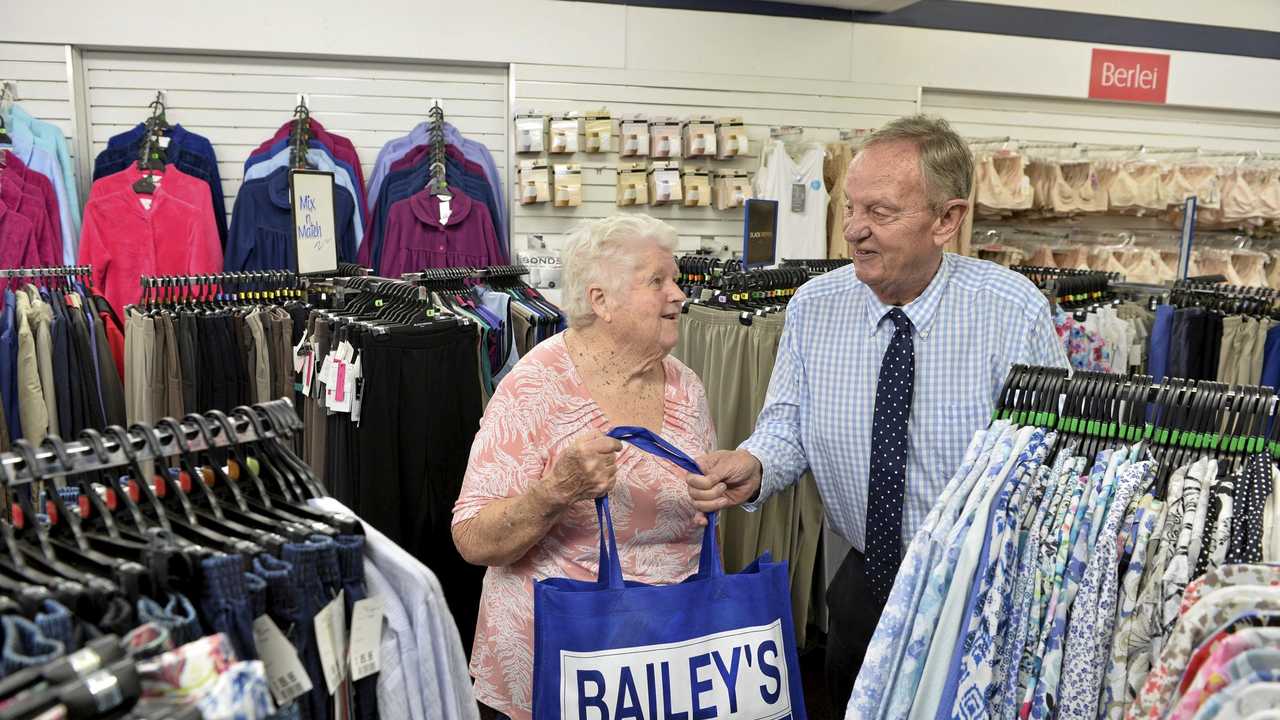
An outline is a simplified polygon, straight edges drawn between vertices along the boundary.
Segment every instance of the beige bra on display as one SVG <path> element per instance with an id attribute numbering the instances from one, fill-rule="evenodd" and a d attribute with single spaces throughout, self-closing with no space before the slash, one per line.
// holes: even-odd
<path id="1" fill-rule="evenodd" d="M 1029 209 L 1032 205 L 1033 192 L 1023 156 L 1019 154 L 998 153 L 981 158 L 976 165 L 977 201 L 979 212 L 986 214 L 1003 215 L 1008 211 Z"/>
<path id="2" fill-rule="evenodd" d="M 1117 165 L 1107 188 L 1109 209 L 1141 215 L 1148 211 L 1159 211 L 1165 208 L 1161 190 L 1161 175 L 1159 166 L 1151 163 Z"/>
<path id="3" fill-rule="evenodd" d="M 1170 205 L 1182 205 L 1190 196 L 1196 196 L 1198 207 L 1202 209 L 1218 209 L 1221 205 L 1221 191 L 1218 173 L 1216 167 L 1200 164 L 1193 165 L 1174 165 L 1163 176 L 1163 194 L 1166 202 Z"/>
<path id="4" fill-rule="evenodd" d="M 1053 207 L 1055 211 L 1060 213 L 1087 212 L 1104 212 L 1107 208 L 1107 194 L 1101 190 L 1100 182 L 1091 162 L 1086 161 L 1058 163 L 1052 189 Z"/>
<path id="5" fill-rule="evenodd" d="M 1268 256 L 1262 253 L 1248 250 L 1236 253 L 1232 261 L 1240 280 L 1240 284 L 1247 287 L 1268 287 L 1266 268 Z"/>
<path id="6" fill-rule="evenodd" d="M 1280 170 L 1272 169 L 1263 173 L 1263 178 L 1257 185 L 1257 191 L 1260 216 L 1269 220 L 1274 224 L 1280 224 Z"/>
<path id="7" fill-rule="evenodd" d="M 1244 222 L 1261 224 L 1261 205 L 1258 191 L 1266 175 L 1260 171 L 1246 171 L 1238 168 L 1223 177 L 1222 189 L 1221 218 L 1224 223 L 1233 224 Z"/>

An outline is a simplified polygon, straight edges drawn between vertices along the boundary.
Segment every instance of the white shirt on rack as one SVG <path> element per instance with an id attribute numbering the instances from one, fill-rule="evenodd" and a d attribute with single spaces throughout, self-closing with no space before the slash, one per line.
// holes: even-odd
<path id="1" fill-rule="evenodd" d="M 779 201 L 776 259 L 779 263 L 785 259 L 824 259 L 827 254 L 827 212 L 829 200 L 823 177 L 824 148 L 816 143 L 804 146 L 802 155 L 798 160 L 790 156 L 783 142 L 771 141 L 764 151 L 764 163 L 755 178 L 755 194 L 757 198 Z"/>
<path id="2" fill-rule="evenodd" d="M 407 615 L 416 649 L 417 662 L 412 662 L 409 656 L 401 656 L 399 664 L 404 674 L 403 686 L 407 692 L 417 686 L 422 698 L 420 707 L 439 710 L 438 716 L 450 720 L 479 720 L 479 712 L 459 631 L 444 599 L 441 585 L 432 571 L 414 558 L 371 525 L 364 521 L 366 569 L 372 564 L 377 570 L 374 583 L 385 580 L 384 595 L 394 594 Z M 349 515 L 356 514 L 332 497 L 310 500 L 312 506 Z M 394 642 L 399 647 L 399 633 L 394 640 L 389 633 L 384 632 L 379 656 L 385 660 L 390 649 L 384 645 Z M 415 703 L 395 701 L 388 705 L 411 713 Z M 379 682 L 379 712 L 382 717 L 389 717 L 383 710 L 383 684 Z M 374 595 L 373 587 L 367 574 L 366 583 Z"/>

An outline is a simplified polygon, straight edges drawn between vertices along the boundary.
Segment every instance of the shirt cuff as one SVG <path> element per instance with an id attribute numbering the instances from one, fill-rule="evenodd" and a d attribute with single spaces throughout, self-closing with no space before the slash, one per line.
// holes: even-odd
<path id="1" fill-rule="evenodd" d="M 776 465 L 768 460 L 768 453 L 756 447 L 755 448 L 749 439 L 741 444 L 738 449 L 748 452 L 760 462 L 762 467 L 762 473 L 761 484 L 754 499 L 741 505 L 743 509 L 749 512 L 757 512 L 776 490 L 780 481 L 777 476 L 778 472 Z"/>

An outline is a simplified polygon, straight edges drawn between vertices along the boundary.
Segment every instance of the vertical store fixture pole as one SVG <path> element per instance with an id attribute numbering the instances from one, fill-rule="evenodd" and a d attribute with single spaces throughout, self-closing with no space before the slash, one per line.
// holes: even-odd
<path id="1" fill-rule="evenodd" d="M 1178 278 L 1184 280 L 1189 276 L 1189 266 L 1194 236 L 1194 228 L 1196 217 L 1197 197 L 1193 195 L 1185 200 L 1184 215 L 1179 251 Z"/>

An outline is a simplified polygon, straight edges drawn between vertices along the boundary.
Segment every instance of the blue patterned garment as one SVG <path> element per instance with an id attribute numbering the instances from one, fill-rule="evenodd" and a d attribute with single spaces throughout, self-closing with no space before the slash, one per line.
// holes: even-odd
<path id="1" fill-rule="evenodd" d="M 1128 513 L 1130 500 L 1151 471 L 1154 463 L 1140 462 L 1126 465 L 1119 473 L 1116 490 L 1101 529 L 1073 608 L 1063 660 L 1063 674 L 1059 694 L 1059 712 L 1062 717 L 1092 717 L 1097 710 L 1106 658 L 1110 656 L 1110 640 L 1113 627 L 1117 580 L 1116 569 L 1121 523 Z M 1128 456 L 1124 449 L 1116 454 Z"/>
<path id="2" fill-rule="evenodd" d="M 919 606 L 929 572 L 942 552 L 940 545 L 973 485 L 985 470 L 996 442 L 1005 433 L 1012 435 L 1012 428 L 1007 421 L 999 421 L 987 430 L 977 432 L 967 448 L 963 463 L 940 497 L 906 553 L 888 603 L 883 611 L 867 652 L 847 709 L 851 717 L 873 717 L 879 707 L 886 690 L 892 683 L 906 646 L 907 634 Z"/>
<path id="3" fill-rule="evenodd" d="M 1021 697 L 1020 716 L 1024 719 L 1030 715 L 1033 700 L 1043 667 L 1053 623 L 1054 613 L 1065 577 L 1070 550 L 1070 539 L 1082 498 L 1089 484 L 1090 475 L 1082 472 L 1087 459 L 1077 456 L 1069 467 L 1069 475 L 1063 480 L 1071 484 L 1071 488 L 1060 508 L 1043 548 L 1046 556 L 1040 570 L 1041 582 L 1038 619 L 1035 636 L 1028 645 L 1030 658 L 1026 659 L 1026 673 L 1019 679 Z"/>
<path id="4" fill-rule="evenodd" d="M 965 501 L 957 521 L 948 534 L 943 555 L 931 570 L 920 605 L 913 622 L 907 647 L 891 690 L 887 694 L 887 703 L 882 705 L 878 718 L 902 718 L 907 716 L 913 703 L 927 661 L 933 648 L 933 637 L 970 527 L 991 484 L 1007 473 L 1016 458 L 1015 447 L 1022 434 L 1011 428 L 1009 432 L 1002 434 L 992 451 L 992 458 L 987 468 Z"/>
<path id="5" fill-rule="evenodd" d="M 1068 519 L 1070 524 L 1064 530 L 1054 566 L 1055 587 L 1044 618 L 1044 643 L 1030 709 L 1030 718 L 1041 720 L 1048 716 L 1048 708 L 1057 694 L 1057 688 L 1062 668 L 1062 642 L 1066 637 L 1066 619 L 1084 570 L 1085 549 L 1081 538 L 1089 538 L 1088 521 L 1093 519 L 1089 507 L 1089 498 L 1101 491 L 1102 481 L 1106 474 L 1110 452 L 1102 451 L 1094 462 L 1092 470 L 1082 478 L 1078 494 L 1070 498 L 1073 505 Z"/>
<path id="6" fill-rule="evenodd" d="M 1043 488 L 1034 514 L 1024 526 L 1021 535 L 1017 576 L 1014 592 L 1014 604 L 1007 652 L 998 658 L 996 676 L 1001 682 L 990 702 L 992 713 L 998 717 L 1012 717 L 1015 712 L 1015 704 L 1020 697 L 1017 692 L 1018 680 L 1032 624 L 1033 604 L 1038 586 L 1038 569 L 1037 560 L 1047 523 L 1059 499 L 1062 485 L 1058 482 L 1074 452 L 1074 447 L 1068 446 L 1060 451 L 1052 467 L 1042 467 Z"/>
<path id="7" fill-rule="evenodd" d="M 1032 437 L 1043 432 L 1031 425 L 1019 429 L 1010 461 L 993 479 L 986 492 L 977 500 L 975 513 L 970 528 L 965 536 L 958 540 L 961 544 L 951 583 L 937 620 L 937 626 L 943 630 L 935 633 L 910 711 L 909 720 L 932 720 L 936 717 L 942 697 L 947 688 L 955 650 L 963 638 L 956 633 L 965 623 L 967 599 L 973 586 L 978 582 L 978 569 L 987 529 L 987 522 L 993 511 L 1000 491 L 1027 458 L 1026 450 Z"/>
<path id="8" fill-rule="evenodd" d="M 972 718 L 984 716 L 988 710 L 988 698 L 995 680 L 995 666 L 998 658 L 1004 655 L 1004 643 L 1012 610 L 1012 584 L 1015 578 L 1018 542 L 1023 503 L 1040 473 L 1043 464 L 1056 439 L 1056 433 L 1045 434 L 1039 429 L 1028 446 L 1030 455 L 1014 477 L 1002 489 L 991 517 L 987 534 L 994 553 L 985 567 L 980 567 L 962 643 L 958 645 L 948 686 L 939 704 L 938 718 Z"/>
<path id="9" fill-rule="evenodd" d="M 1116 622 L 1116 630 L 1111 641 L 1111 651 L 1100 701 L 1099 718 L 1122 718 L 1126 703 L 1128 646 L 1127 637 L 1121 634 L 1137 606 L 1139 591 L 1157 521 L 1162 516 L 1164 503 L 1154 498 L 1153 491 L 1148 491 L 1140 503 L 1135 535 L 1131 543 L 1130 557 L 1121 583 Z"/>

